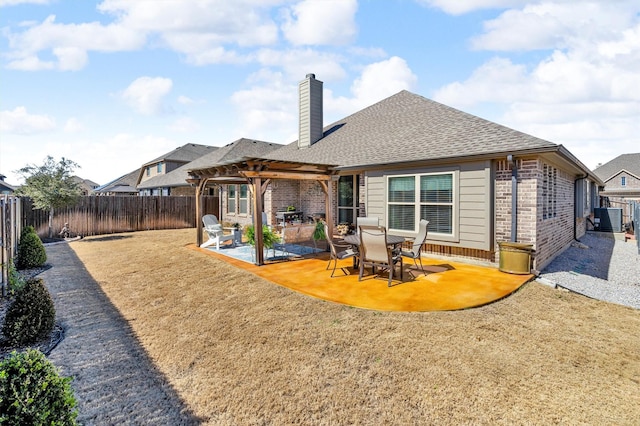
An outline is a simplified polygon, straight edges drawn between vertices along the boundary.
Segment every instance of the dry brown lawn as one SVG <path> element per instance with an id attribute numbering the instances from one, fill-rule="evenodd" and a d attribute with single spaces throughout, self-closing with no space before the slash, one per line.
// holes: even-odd
<path id="1" fill-rule="evenodd" d="M 415 313 L 377 312 L 343 306 L 300 295 L 188 247 L 195 239 L 195 229 L 124 234 L 122 239 L 88 238 L 70 244 L 86 267 L 131 326 L 148 354 L 192 411 L 209 424 L 461 424 L 640 424 L 640 311 L 557 290 L 532 282 L 507 299 L 480 308 L 453 312 Z"/>

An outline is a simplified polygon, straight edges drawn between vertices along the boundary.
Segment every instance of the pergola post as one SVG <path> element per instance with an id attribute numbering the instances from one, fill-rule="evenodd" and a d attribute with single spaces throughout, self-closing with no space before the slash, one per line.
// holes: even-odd
<path id="1" fill-rule="evenodd" d="M 202 196 L 203 190 L 206 185 L 207 179 L 200 179 L 196 187 L 195 197 L 196 205 L 195 211 L 196 217 L 197 239 L 197 246 L 200 247 L 203 242 L 203 236 L 202 211 Z"/>
<path id="2" fill-rule="evenodd" d="M 332 234 L 333 230 L 333 219 L 332 215 L 333 195 L 333 185 L 331 179 L 325 181 L 319 181 L 325 194 L 325 221 L 327 225 L 328 231 Z M 333 235 L 327 235 L 327 239 L 332 239 Z"/>
<path id="3" fill-rule="evenodd" d="M 255 264 L 259 266 L 264 265 L 264 252 L 263 229 L 262 216 L 263 208 L 263 199 L 262 180 L 259 176 L 251 179 L 253 189 L 254 197 L 253 196 L 254 226 L 255 256 Z"/>

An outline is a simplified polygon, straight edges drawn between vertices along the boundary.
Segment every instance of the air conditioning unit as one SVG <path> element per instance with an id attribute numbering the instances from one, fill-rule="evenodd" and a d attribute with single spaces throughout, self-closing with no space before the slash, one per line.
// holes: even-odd
<path id="1" fill-rule="evenodd" d="M 594 215 L 596 226 L 596 231 L 607 232 L 622 232 L 623 229 L 622 224 L 622 208 L 594 208 Z"/>

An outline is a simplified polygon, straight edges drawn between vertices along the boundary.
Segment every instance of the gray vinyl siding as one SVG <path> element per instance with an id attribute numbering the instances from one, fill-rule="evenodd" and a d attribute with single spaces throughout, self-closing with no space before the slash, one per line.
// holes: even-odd
<path id="1" fill-rule="evenodd" d="M 317 79 L 308 77 L 299 84 L 299 147 L 308 147 L 322 138 L 323 134 L 323 96 L 322 98 L 323 83 Z"/>
<path id="2" fill-rule="evenodd" d="M 492 191 L 490 161 L 477 162 L 460 164 L 449 167 L 429 167 L 410 169 L 373 171 L 366 172 L 365 183 L 365 208 L 367 216 L 376 216 L 380 218 L 381 224 L 387 224 L 386 217 L 386 188 L 387 176 L 412 174 L 457 172 L 457 184 L 455 188 L 457 195 L 457 206 L 454 210 L 454 218 L 455 228 L 453 237 L 438 237 L 428 234 L 427 242 L 434 244 L 448 245 L 483 250 L 490 250 L 492 242 L 491 234 L 492 230 Z"/>

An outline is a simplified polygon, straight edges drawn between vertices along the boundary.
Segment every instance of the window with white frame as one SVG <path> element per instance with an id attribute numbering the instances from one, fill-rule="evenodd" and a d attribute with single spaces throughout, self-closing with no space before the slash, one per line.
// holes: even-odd
<path id="1" fill-rule="evenodd" d="M 454 235 L 455 186 L 454 181 L 454 172 L 439 173 L 388 177 L 388 192 L 387 196 L 388 210 L 388 229 L 413 232 L 417 231 L 420 219 L 425 219 L 429 221 L 429 233 L 448 235 Z"/>
<path id="2" fill-rule="evenodd" d="M 621 185 L 622 187 L 626 186 L 626 178 L 627 177 L 623 176 L 621 178 Z"/>
<path id="3" fill-rule="evenodd" d="M 157 166 L 157 173 L 160 174 L 162 173 L 163 165 L 163 163 L 158 163 Z"/>
<path id="4" fill-rule="evenodd" d="M 227 213 L 234 214 L 247 215 L 249 212 L 249 190 L 247 184 L 241 184 L 239 185 L 228 185 L 227 196 Z"/>
<path id="5" fill-rule="evenodd" d="M 227 196 L 227 212 L 230 213 L 236 213 L 236 203 L 237 189 L 236 185 L 228 185 Z"/>
<path id="6" fill-rule="evenodd" d="M 248 206 L 249 202 L 248 189 L 248 185 L 244 184 L 239 185 L 238 198 L 238 204 L 239 206 L 238 213 L 244 215 L 248 214 Z"/>

